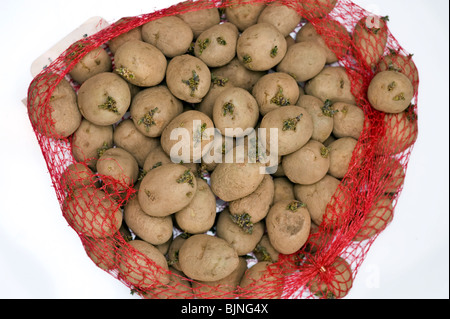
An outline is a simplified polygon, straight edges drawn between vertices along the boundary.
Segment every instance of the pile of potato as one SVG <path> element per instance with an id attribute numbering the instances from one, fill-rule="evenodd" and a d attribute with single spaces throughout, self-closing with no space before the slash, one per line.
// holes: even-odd
<path id="1" fill-rule="evenodd" d="M 103 269 L 117 271 L 120 277 L 150 298 L 232 297 L 238 286 L 241 292 L 253 286 L 251 297 L 266 296 L 264 287 L 257 288 L 263 278 L 267 285 L 283 285 L 268 269 L 283 254 L 293 254 L 303 248 L 312 234 L 317 232 L 325 217 L 339 227 L 338 216 L 327 216 L 326 208 L 347 172 L 365 124 L 365 115 L 351 91 L 351 81 L 345 68 L 335 63 L 345 54 L 359 54 L 368 65 L 378 70 L 368 89 L 367 97 L 374 109 L 386 113 L 387 133 L 395 149 L 386 150 L 386 143 L 380 146 L 380 155 L 394 155 L 407 149 L 415 140 L 415 124 L 406 113 L 415 93 L 414 79 L 405 75 L 416 75 L 412 60 L 395 52 L 384 56 L 387 34 L 384 25 L 378 31 L 367 28 L 362 19 L 352 34 L 336 20 L 324 19 L 320 23 L 340 34 L 340 40 L 326 44 L 323 37 L 291 7 L 275 3 L 269 4 L 250 3 L 223 9 L 206 9 L 157 19 L 121 35 L 85 55 L 68 74 L 81 86 L 77 93 L 64 78 L 54 91 L 50 100 L 55 131 L 62 138 L 70 137 L 74 161 L 62 175 L 61 183 L 68 194 L 64 203 L 64 216 L 72 227 L 84 237 L 86 250 L 94 262 Z M 369 239 L 383 229 L 392 218 L 392 202 L 388 193 L 396 192 L 403 182 L 404 172 L 400 163 L 391 156 L 394 173 L 386 177 L 387 192 L 374 206 L 355 241 Z M 351 286 L 352 270 L 345 260 L 337 258 L 333 281 L 324 286 L 318 279 L 310 283 L 311 292 L 328 297 L 344 297 Z M 261 128 L 277 128 L 278 166 L 270 167 L 261 157 L 270 154 L 270 134 L 266 135 L 267 150 L 255 147 L 248 132 Z M 311 16 L 321 17 L 332 10 L 337 1 L 327 0 L 318 5 L 302 4 Z M 224 160 L 228 153 L 236 157 L 238 147 L 243 145 L 246 156 L 231 162 L 206 162 L 208 155 Z M 142 255 L 133 253 L 117 244 L 118 233 Z M 174 134 L 180 128 L 189 135 L 187 145 Z M 399 121 L 409 133 L 398 135 Z M 257 261 L 248 267 L 248 255 Z M 272 298 L 282 297 L 279 288 Z M 217 131 L 222 137 L 215 142 Z"/>

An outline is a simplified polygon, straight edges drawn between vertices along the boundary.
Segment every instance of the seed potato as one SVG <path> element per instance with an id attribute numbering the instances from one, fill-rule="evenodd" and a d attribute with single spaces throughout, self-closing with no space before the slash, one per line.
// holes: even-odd
<path id="1" fill-rule="evenodd" d="M 285 37 L 279 32 L 277 28 L 270 24 L 266 23 L 258 23 L 246 29 L 241 35 L 237 44 L 237 56 L 240 62 L 247 68 L 254 71 L 266 71 L 272 68 L 281 62 L 285 55 L 287 50 L 287 45 Z"/>
<path id="2" fill-rule="evenodd" d="M 259 262 L 272 262 L 276 263 L 278 261 L 279 255 L 280 253 L 276 250 L 275 249 L 270 242 L 269 235 L 268 237 L 267 232 L 262 236 L 262 237 L 260 241 L 255 248 L 254 251 L 255 256 Z"/>
<path id="3" fill-rule="evenodd" d="M 333 117 L 333 134 L 336 138 L 349 137 L 359 140 L 365 124 L 365 115 L 363 110 L 358 106 L 346 103 L 336 102 L 338 103 L 333 104 L 333 108 L 336 112 Z"/>
<path id="4" fill-rule="evenodd" d="M 195 280 L 204 281 L 215 281 L 223 279 L 232 273 L 239 266 L 239 258 L 233 247 L 223 239 L 205 234 L 198 234 L 190 237 L 184 242 L 179 251 L 179 261 L 182 271 L 189 277 Z"/>
<path id="5" fill-rule="evenodd" d="M 143 211 L 151 216 L 162 217 L 176 213 L 188 205 L 194 197 L 197 189 L 197 182 L 192 172 L 184 166 L 180 164 L 171 163 L 157 167 L 149 171 L 142 180 L 139 188 L 138 195 L 139 203 Z"/>
<path id="6" fill-rule="evenodd" d="M 141 27 L 137 27 L 135 28 L 130 30 L 130 31 L 123 33 L 112 39 L 108 42 L 108 45 L 111 52 L 114 56 L 119 47 L 126 42 L 132 40 L 137 40 L 142 41 L 142 38 Z M 124 21 L 122 19 L 117 22 L 117 24 L 118 24 Z"/>
<path id="7" fill-rule="evenodd" d="M 220 23 L 220 16 L 218 8 L 209 8 L 211 9 L 206 9 L 188 12 L 178 15 L 178 16 L 190 26 L 194 34 L 194 38 L 196 38 L 203 32 L 209 28 Z"/>
<path id="8" fill-rule="evenodd" d="M 333 119 L 336 114 L 336 112 L 330 101 L 323 102 L 318 98 L 311 95 L 303 95 L 298 99 L 297 105 L 307 110 L 310 115 L 312 119 L 313 125 L 313 132 L 311 138 L 312 139 L 322 143 L 329 138 L 333 131 L 334 127 L 334 121 Z"/>
<path id="9" fill-rule="evenodd" d="M 345 176 L 348 171 L 355 149 L 357 145 L 358 141 L 353 138 L 349 137 L 343 137 L 345 138 L 340 138 L 335 141 L 328 146 L 330 163 L 328 173 L 332 176 L 336 178 L 341 179 Z"/>
<path id="10" fill-rule="evenodd" d="M 251 3 L 250 4 L 251 0 L 242 0 L 238 4 L 225 7 L 225 13 L 227 20 L 234 24 L 239 30 L 241 32 L 258 22 L 258 17 L 267 5 L 264 3 Z"/>
<path id="11" fill-rule="evenodd" d="M 175 97 L 165 85 L 161 85 L 144 89 L 138 93 L 133 99 L 131 104 L 130 111 L 131 117 L 136 127 L 141 134 L 150 137 L 160 137 L 165 127 L 177 116 L 183 112 L 183 107 L 182 102 Z"/>
<path id="12" fill-rule="evenodd" d="M 333 11 L 334 7 L 336 6 L 337 0 L 310 0 L 306 1 L 303 1 L 299 3 L 304 13 L 303 15 L 308 19 L 315 18 L 322 18 L 324 17 L 332 11 Z"/>
<path id="13" fill-rule="evenodd" d="M 130 40 L 121 45 L 117 50 L 115 57 L 115 72 L 118 74 L 130 83 L 139 87 L 149 87 L 159 85 L 163 80 L 166 72 L 167 64 L 167 60 L 163 53 L 156 47 L 146 42 L 137 40 Z"/>
<path id="14" fill-rule="evenodd" d="M 309 236 L 311 220 L 310 214 L 306 205 L 296 200 L 283 200 L 275 203 L 271 208 L 266 218 L 266 224 L 268 236 L 273 247 L 282 254 L 292 254 L 299 250 L 306 242 Z"/>
<path id="15" fill-rule="evenodd" d="M 267 23 L 271 24 L 277 28 L 284 37 L 288 36 L 299 24 L 302 18 L 294 8 L 283 4 L 278 4 L 274 2 L 274 3 L 267 5 L 262 12 L 261 12 L 257 21 L 259 23 Z"/>
<path id="16" fill-rule="evenodd" d="M 98 47 L 85 55 L 73 68 L 69 73 L 73 80 L 74 80 L 80 84 L 84 83 L 87 79 L 97 74 L 105 72 L 112 72 L 112 63 L 111 58 L 106 51 L 106 50 L 101 47 Z"/>
<path id="17" fill-rule="evenodd" d="M 277 177 L 273 178 L 274 189 L 274 193 L 272 205 L 278 201 L 283 200 L 295 200 L 294 187 L 294 183 L 291 182 L 287 177 L 281 176 L 282 177 Z"/>
<path id="18" fill-rule="evenodd" d="M 250 267 L 244 274 L 239 285 L 243 294 L 240 297 L 240 299 L 277 299 L 281 298 L 281 291 L 280 287 L 282 279 L 280 274 L 277 274 L 275 268 L 271 267 L 272 263 L 267 261 L 261 261 Z"/>

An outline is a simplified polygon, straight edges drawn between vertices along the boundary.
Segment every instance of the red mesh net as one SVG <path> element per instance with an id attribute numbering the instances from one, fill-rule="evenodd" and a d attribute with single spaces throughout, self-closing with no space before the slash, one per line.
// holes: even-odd
<path id="1" fill-rule="evenodd" d="M 87 133 L 94 131 L 103 137 L 101 141 L 92 140 L 90 147 L 78 145 L 74 134 L 58 130 L 52 115 L 60 93 L 59 84 L 67 80 L 77 92 L 81 86 L 68 74 L 84 56 L 99 47 L 104 48 L 111 56 L 114 68 L 114 56 L 108 46 L 109 41 L 158 18 L 199 10 L 267 4 L 274 1 L 213 1 L 188 1 L 154 13 L 124 18 L 99 32 L 84 38 L 73 44 L 33 80 L 29 88 L 28 103 L 29 116 L 48 167 L 64 217 L 79 235 L 88 255 L 96 265 L 111 274 L 144 298 L 200 298 L 342 298 L 348 293 L 360 266 L 375 239 L 393 218 L 396 202 L 401 191 L 410 154 L 418 133 L 417 115 L 418 73 L 411 55 L 403 49 L 391 33 L 387 25 L 388 17 L 376 17 L 348 0 L 328 0 L 276 1 L 296 10 L 304 18 L 292 34 L 310 23 L 337 57 L 332 67 L 344 67 L 350 80 L 355 102 L 364 112 L 365 122 L 347 172 L 335 190 L 322 204 L 326 210 L 320 225 L 313 224 L 307 243 L 297 253 L 271 258 L 266 251 L 258 261 L 255 256 L 244 261 L 245 266 L 233 273 L 227 281 L 199 282 L 186 277 L 177 266 L 176 242 L 183 240 L 184 235 L 176 232 L 166 244 L 150 247 L 132 232 L 123 221 L 123 207 L 135 198 L 136 188 L 129 178 L 120 180 L 113 174 L 100 174 L 94 170 L 101 153 L 113 146 L 113 127 L 102 127 L 91 124 L 83 124 L 82 130 Z M 375 73 L 386 70 L 395 70 L 403 73 L 412 81 L 415 91 L 413 101 L 407 110 L 398 114 L 385 114 L 372 108 L 367 99 L 367 89 Z M 164 253 L 167 259 L 159 260 L 147 258 L 154 248 Z M 118 162 L 115 171 L 123 171 Z M 134 172 L 127 172 L 128 176 L 136 176 Z M 225 20 L 224 10 L 219 10 Z M 168 250 L 169 242 L 174 249 Z"/>

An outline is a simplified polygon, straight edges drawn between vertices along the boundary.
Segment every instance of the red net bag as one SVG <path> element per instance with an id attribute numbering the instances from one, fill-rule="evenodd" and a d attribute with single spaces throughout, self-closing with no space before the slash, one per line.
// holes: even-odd
<path id="1" fill-rule="evenodd" d="M 419 76 L 411 55 L 404 50 L 389 31 L 388 18 L 375 16 L 347 0 L 259 1 L 188 1 L 154 13 L 124 18 L 97 33 L 75 42 L 31 82 L 28 93 L 29 116 L 48 167 L 64 218 L 79 235 L 87 254 L 93 262 L 145 298 L 169 299 L 258 298 L 344 298 L 349 291 L 360 266 L 373 242 L 393 218 L 397 199 L 401 192 L 409 158 L 418 134 L 417 109 Z M 261 234 L 261 239 L 251 252 L 242 255 L 233 266 L 234 271 L 219 280 L 196 280 L 186 275 L 180 267 L 180 248 L 193 236 L 179 229 L 173 219 L 146 216 L 139 207 L 138 194 L 147 152 L 158 147 L 157 140 L 142 138 L 142 145 L 121 143 L 115 134 L 133 132 L 128 109 L 135 86 L 130 85 L 128 101 L 115 100 L 106 91 L 101 108 L 111 112 L 111 124 L 86 122 L 76 107 L 82 97 L 81 88 L 84 80 L 75 71 L 83 58 L 89 55 L 94 68 L 102 64 L 102 55 L 107 54 L 111 64 L 105 68 L 131 82 L 138 76 L 115 64 L 116 44 L 140 35 L 141 26 L 161 18 L 180 15 L 192 28 L 195 40 L 209 21 L 232 21 L 241 32 L 256 22 L 278 20 L 278 27 L 288 29 L 286 43 L 314 42 L 325 49 L 326 66 L 311 78 L 303 81 L 293 70 L 291 74 L 306 94 L 320 100 L 328 116 L 346 116 L 362 114 L 363 122 L 359 130 L 351 133 L 335 130 L 323 144 L 329 146 L 320 150 L 328 154 L 333 152 L 334 142 L 345 140 L 352 152 L 344 154 L 348 165 L 310 185 L 296 185 L 292 190 L 295 200 L 289 202 L 288 208 L 293 211 L 307 209 L 309 214 L 302 228 L 307 228 L 305 243 L 294 253 L 284 254 L 274 250 L 265 230 Z M 371 104 L 367 93 L 374 77 L 385 70 L 404 74 L 412 84 L 411 104 L 403 93 L 393 97 L 397 101 L 406 100 L 409 104 L 402 112 L 390 113 L 377 110 Z M 154 229 L 139 230 L 146 222 L 145 218 L 153 218 L 153 226 L 168 230 L 163 234 Z M 180 176 L 178 182 L 188 189 L 194 183 L 189 172 Z M 263 14 L 263 10 L 276 4 L 283 5 L 284 11 Z M 213 203 L 218 211 L 224 211 L 228 203 L 219 199 Z M 139 121 L 151 128 L 153 113 Z M 163 165 L 162 161 L 154 158 L 151 169 Z M 186 85 L 195 85 L 198 79 L 195 73 Z M 279 104 L 286 102 L 281 90 L 277 96 Z M 135 214 L 133 228 L 125 217 Z M 199 231 L 202 235 L 217 238 L 213 232 Z M 294 15 L 295 26 L 283 21 Z M 273 47 L 271 54 L 274 59 L 281 48 Z M 329 78 L 333 81 L 334 89 L 322 90 L 329 85 Z M 243 56 L 241 63 L 251 63 L 250 57 Z M 386 89 L 393 92 L 397 84 L 393 82 Z M 216 84 L 224 80 L 212 77 L 212 82 Z M 190 108 L 199 108 L 197 103 L 191 103 Z M 113 90 L 119 91 L 124 88 L 118 85 Z M 200 254 L 206 254 L 208 250 L 204 247 Z M 195 236 L 199 242 L 204 237 Z"/>

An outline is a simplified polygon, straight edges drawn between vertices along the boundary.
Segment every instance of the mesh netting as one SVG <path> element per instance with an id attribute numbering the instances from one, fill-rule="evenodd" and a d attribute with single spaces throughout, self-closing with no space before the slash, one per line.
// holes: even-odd
<path id="1" fill-rule="evenodd" d="M 114 67 L 114 56 L 109 47 L 109 41 L 158 18 L 207 9 L 218 10 L 226 21 L 225 7 L 253 6 L 274 1 L 215 1 L 187 1 L 157 12 L 122 19 L 97 33 L 75 42 L 31 82 L 28 94 L 28 107 L 29 115 L 50 174 L 64 218 L 79 235 L 88 255 L 96 264 L 145 298 L 342 298 L 348 293 L 353 281 L 373 242 L 393 218 L 395 206 L 401 190 L 410 154 L 418 133 L 417 114 L 417 102 L 419 78 L 411 55 L 402 48 L 387 27 L 387 17 L 376 17 L 348 0 L 328 0 L 276 1 L 296 10 L 303 19 L 291 36 L 309 22 L 338 59 L 329 66 L 346 68 L 356 103 L 364 112 L 365 122 L 347 172 L 324 205 L 326 212 L 320 225 L 313 225 L 307 242 L 297 253 L 270 258 L 265 254 L 261 257 L 256 253 L 243 260 L 244 266 L 227 280 L 215 282 L 200 282 L 187 277 L 177 266 L 175 252 L 167 250 L 169 246 L 183 240 L 184 232 L 176 230 L 166 243 L 149 247 L 124 223 L 123 212 L 125 205 L 136 198 L 137 186 L 128 179 L 96 172 L 97 162 L 102 152 L 113 146 L 114 129 L 90 125 L 82 128 L 87 133 L 96 130 L 104 137 L 100 142 L 92 140 L 92 153 L 80 155 L 74 134 L 65 134 L 56 128 L 52 109 L 61 94 L 59 87 L 60 82 L 68 81 L 77 93 L 81 86 L 68 74 L 84 56 L 100 47 L 109 53 Z M 398 114 L 388 114 L 374 110 L 367 100 L 367 89 L 376 72 L 392 69 L 404 73 L 412 81 L 415 91 L 413 101 L 406 111 Z M 149 259 L 153 248 L 161 251 L 171 263 L 169 268 L 161 266 L 166 260 Z M 110 164 L 117 171 L 123 171 L 119 163 Z M 227 204 L 218 200 L 218 211 L 222 210 Z M 252 272 L 243 273 L 250 267 L 255 267 Z M 128 176 L 136 176 L 136 172 L 127 172 Z"/>

